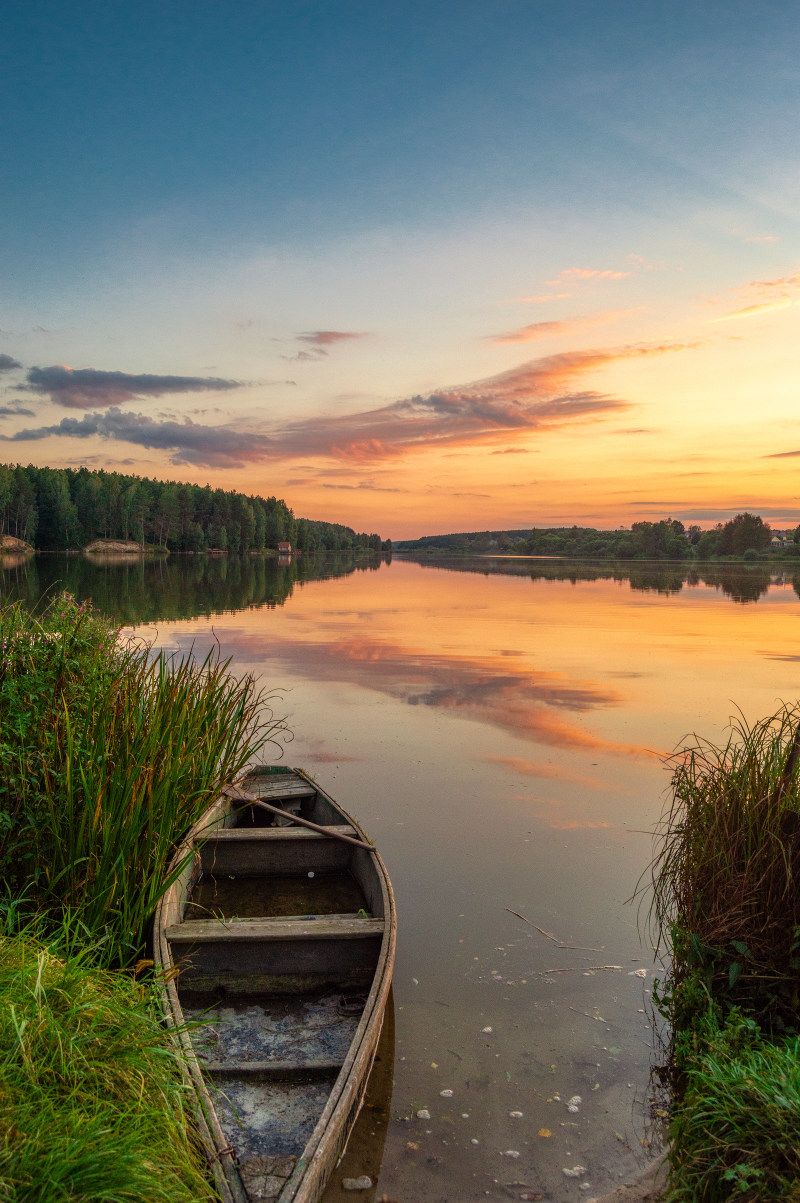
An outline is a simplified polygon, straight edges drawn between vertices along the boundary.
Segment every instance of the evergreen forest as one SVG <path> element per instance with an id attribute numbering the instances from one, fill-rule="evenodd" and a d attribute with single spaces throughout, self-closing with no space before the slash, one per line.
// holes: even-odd
<path id="1" fill-rule="evenodd" d="M 345 525 L 295 517 L 283 500 L 191 484 L 157 480 L 82 467 L 76 470 L 0 464 L 0 534 L 25 540 L 39 550 L 57 551 L 81 548 L 99 538 L 132 540 L 177 552 L 202 552 L 210 548 L 236 553 L 275 549 L 280 541 L 289 541 L 293 548 L 306 551 L 381 550 L 382 542 L 378 534 L 357 533 Z"/>

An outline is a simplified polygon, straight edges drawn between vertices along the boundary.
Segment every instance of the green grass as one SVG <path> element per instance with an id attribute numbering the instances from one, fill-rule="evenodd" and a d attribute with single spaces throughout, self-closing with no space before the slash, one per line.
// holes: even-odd
<path id="1" fill-rule="evenodd" d="M 685 1091 L 670 1127 L 670 1173 L 664 1203 L 718 1203 L 733 1199 L 763 1203 L 769 1200 L 800 1201 L 800 1039 L 793 1037 L 775 1044 L 764 1041 L 756 1024 L 733 1011 L 722 1027 L 711 1013 L 694 1028 L 696 1051 L 688 1054 L 685 1064 Z"/>
<path id="2" fill-rule="evenodd" d="M 250 676 L 237 680 L 214 652 L 201 663 L 151 652 L 140 644 L 120 642 L 118 630 L 89 607 L 63 595 L 38 617 L 15 605 L 0 611 L 0 883 L 6 908 L 50 916 L 56 925 L 65 913 L 98 949 L 97 956 L 105 965 L 131 965 L 139 957 L 156 903 L 168 883 L 167 868 L 179 840 L 224 784 L 232 781 L 263 747 L 279 726 Z"/>
<path id="3" fill-rule="evenodd" d="M 186 1114 L 192 1102 L 182 1082 L 177 1056 L 160 1022 L 154 987 L 138 987 L 129 974 L 104 972 L 91 965 L 91 952 L 55 951 L 30 936 L 0 937 L 0 1199 L 59 1203 L 63 1200 L 198 1202 L 217 1198 L 205 1177 L 203 1156 L 192 1140 Z"/>

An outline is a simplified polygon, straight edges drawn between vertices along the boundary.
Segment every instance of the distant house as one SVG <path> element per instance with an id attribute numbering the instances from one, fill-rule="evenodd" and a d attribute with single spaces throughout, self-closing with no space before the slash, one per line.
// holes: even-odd
<path id="1" fill-rule="evenodd" d="M 278 543 L 278 552 L 281 554 L 291 554 L 292 550 L 291 542 L 286 541 L 282 541 Z"/>

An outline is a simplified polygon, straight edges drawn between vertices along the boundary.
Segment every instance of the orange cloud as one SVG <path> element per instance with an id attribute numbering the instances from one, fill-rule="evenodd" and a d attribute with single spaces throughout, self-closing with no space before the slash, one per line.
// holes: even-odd
<path id="1" fill-rule="evenodd" d="M 573 294 L 566 292 L 560 293 L 552 293 L 516 298 L 516 303 L 531 304 L 537 304 L 546 303 L 555 300 L 566 299 L 570 298 Z"/>
<path id="2" fill-rule="evenodd" d="M 714 322 L 720 322 L 747 317 L 756 316 L 765 312 L 793 306 L 796 302 L 790 299 L 783 299 L 778 301 L 756 304 L 739 309 L 715 319 Z"/>
<path id="3" fill-rule="evenodd" d="M 492 342 L 499 344 L 514 343 L 525 343 L 534 341 L 574 330 L 580 323 L 580 319 L 567 320 L 545 321 L 528 325 L 518 330 L 502 335 L 490 336 Z"/>
<path id="4" fill-rule="evenodd" d="M 737 293 L 742 306 L 714 321 L 723 321 L 735 318 L 754 316 L 772 309 L 783 308 L 796 303 L 800 298 L 800 272 L 787 276 L 766 280 L 754 280 L 742 286 L 733 287 L 727 291 Z M 730 304 L 729 297 L 710 297 L 704 304 L 713 305 Z"/>
<path id="5" fill-rule="evenodd" d="M 546 281 L 551 285 L 556 286 L 577 280 L 602 279 L 618 280 L 629 277 L 632 273 L 628 271 L 620 271 L 609 269 L 573 268 L 563 271 L 557 279 Z"/>

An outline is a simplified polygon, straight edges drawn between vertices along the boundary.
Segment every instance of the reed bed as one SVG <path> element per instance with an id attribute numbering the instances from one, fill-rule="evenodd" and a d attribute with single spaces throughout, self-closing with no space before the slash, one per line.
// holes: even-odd
<path id="1" fill-rule="evenodd" d="M 131 975 L 98 970 L 91 962 L 91 950 L 76 951 L 42 943 L 29 932 L 19 937 L 0 936 L 0 1199 L 64 1201 L 71 1200 L 191 1203 L 217 1198 L 205 1175 L 204 1159 L 191 1134 L 188 1112 L 191 1106 L 173 1048 L 160 1021 L 154 987 L 139 988 Z"/>
<path id="2" fill-rule="evenodd" d="M 118 629 L 86 605 L 64 594 L 37 616 L 16 605 L 0 611 L 0 879 L 7 908 L 48 915 L 57 923 L 66 912 L 95 947 L 104 965 L 129 966 L 140 956 L 156 902 L 169 883 L 168 866 L 178 842 L 224 783 L 231 782 L 281 728 L 251 677 L 237 679 L 215 652 L 201 662 L 157 653 L 138 643 L 121 641 Z"/>
<path id="3" fill-rule="evenodd" d="M 661 847 L 654 863 L 654 911 L 661 933 L 670 937 L 673 952 L 672 991 L 697 972 L 712 997 L 727 1009 L 735 1005 L 754 1017 L 768 1032 L 796 1029 L 800 984 L 800 705 L 785 705 L 775 714 L 750 725 L 741 717 L 733 724 L 728 741 L 720 747 L 696 737 L 673 758 L 672 798 L 661 828 Z"/>
<path id="4" fill-rule="evenodd" d="M 668 1062 L 656 1074 L 672 1091 L 667 1203 L 720 1203 L 731 1198 L 751 1203 L 785 1200 L 800 1203 L 800 935 L 800 705 L 794 704 L 750 725 L 741 716 L 732 726 L 728 740 L 720 746 L 695 737 L 672 758 L 672 794 L 660 829 L 660 846 L 653 865 L 654 916 L 662 938 L 672 949 L 667 978 L 654 989 L 654 999 L 671 1028 Z"/>

